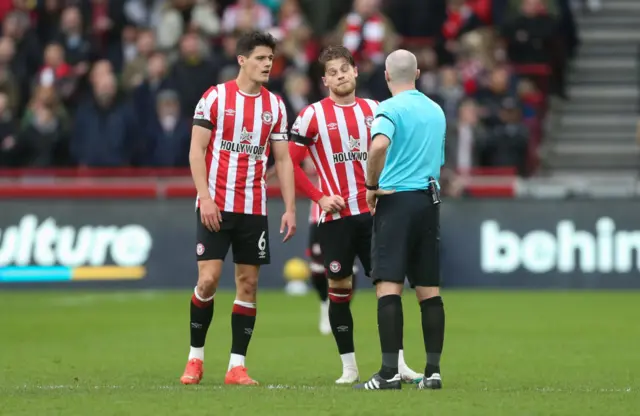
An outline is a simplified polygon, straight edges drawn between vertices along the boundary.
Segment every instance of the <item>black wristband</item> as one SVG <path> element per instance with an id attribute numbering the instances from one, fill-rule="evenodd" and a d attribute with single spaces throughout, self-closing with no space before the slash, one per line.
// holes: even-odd
<path id="1" fill-rule="evenodd" d="M 371 185 L 365 184 L 365 188 L 368 190 L 375 191 L 379 189 L 379 185 L 378 184 L 374 185 Z"/>

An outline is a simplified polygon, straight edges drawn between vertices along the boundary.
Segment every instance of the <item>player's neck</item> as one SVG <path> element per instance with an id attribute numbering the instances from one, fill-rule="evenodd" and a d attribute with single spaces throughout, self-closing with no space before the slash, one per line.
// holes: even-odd
<path id="1" fill-rule="evenodd" d="M 348 106 L 353 104 L 356 102 L 355 91 L 347 96 L 339 97 L 335 96 L 334 94 L 330 94 L 330 99 L 336 104 L 342 106 Z"/>
<path id="2" fill-rule="evenodd" d="M 416 87 L 414 83 L 410 83 L 412 84 L 404 84 L 390 85 L 390 91 L 392 95 L 393 96 L 397 95 L 403 92 L 408 91 L 416 90 Z"/>
<path id="3" fill-rule="evenodd" d="M 236 83 L 239 90 L 243 93 L 250 95 L 256 95 L 260 93 L 262 88 L 262 84 L 258 82 L 253 81 L 246 77 L 241 74 L 240 73 L 236 79 Z"/>

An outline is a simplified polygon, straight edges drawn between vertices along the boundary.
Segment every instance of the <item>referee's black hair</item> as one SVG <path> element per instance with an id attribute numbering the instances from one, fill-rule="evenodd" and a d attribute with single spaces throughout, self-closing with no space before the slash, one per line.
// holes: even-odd
<path id="1" fill-rule="evenodd" d="M 270 48 L 274 53 L 276 48 L 276 39 L 270 34 L 265 32 L 255 31 L 244 33 L 238 38 L 236 48 L 236 54 L 249 57 L 257 46 L 264 46 Z"/>

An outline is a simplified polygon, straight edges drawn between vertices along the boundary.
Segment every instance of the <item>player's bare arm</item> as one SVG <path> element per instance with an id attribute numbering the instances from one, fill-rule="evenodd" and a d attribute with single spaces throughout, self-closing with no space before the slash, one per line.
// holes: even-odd
<path id="1" fill-rule="evenodd" d="M 291 160 L 288 149 L 288 143 L 285 141 L 273 141 L 272 145 L 275 161 L 275 166 L 280 184 L 282 195 L 285 205 L 285 212 L 282 218 L 280 233 L 284 233 L 285 227 L 287 231 L 283 241 L 284 242 L 288 241 L 296 232 L 295 196 L 295 185 L 292 160 Z"/>
<path id="2" fill-rule="evenodd" d="M 305 158 L 308 148 L 300 142 L 301 138 L 292 137 L 297 142 L 290 142 L 289 149 L 293 165 L 296 188 L 314 202 L 318 203 L 323 211 L 332 213 L 341 211 L 346 205 L 343 198 L 339 195 L 324 195 L 310 180 L 300 165 Z"/>
<path id="3" fill-rule="evenodd" d="M 201 221 L 205 227 L 211 231 L 219 231 L 222 220 L 220 211 L 210 195 L 208 184 L 205 156 L 210 140 L 211 134 L 211 130 L 199 125 L 194 125 L 192 129 L 192 133 L 189 157 L 191 171 L 193 180 L 199 196 Z"/>
<path id="4" fill-rule="evenodd" d="M 386 135 L 378 134 L 372 142 L 368 153 L 367 176 L 367 187 L 376 187 L 381 173 L 385 163 L 387 150 L 391 141 Z M 372 215 L 374 215 L 377 198 L 379 195 L 383 195 L 393 193 L 393 190 L 372 189 L 368 189 L 366 198 L 368 206 Z"/>
<path id="5" fill-rule="evenodd" d="M 310 158 L 306 158 L 303 162 L 302 164 L 302 168 L 305 173 L 309 175 L 314 175 L 315 173 L 315 168 L 313 163 L 311 159 Z"/>

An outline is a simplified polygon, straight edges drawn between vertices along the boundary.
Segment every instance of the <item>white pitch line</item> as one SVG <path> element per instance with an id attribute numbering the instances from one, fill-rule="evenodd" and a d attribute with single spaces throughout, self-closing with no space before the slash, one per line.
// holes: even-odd
<path id="1" fill-rule="evenodd" d="M 204 385 L 192 386 L 172 385 L 144 387 L 140 386 L 98 385 L 93 386 L 73 385 L 24 385 L 15 387 L 16 390 L 24 390 L 28 391 L 39 390 L 142 390 L 186 390 L 195 387 L 200 390 L 217 390 L 228 389 L 230 386 L 218 385 Z M 538 393 L 632 393 L 632 387 L 616 388 L 571 388 L 567 389 L 548 387 L 535 387 L 531 389 L 495 389 L 483 388 L 479 391 L 490 393 L 505 393 L 534 391 Z M 269 384 L 256 386 L 258 388 L 265 388 L 271 390 L 316 390 L 320 389 L 333 390 L 344 390 L 343 386 L 319 386 L 299 385 Z M 453 391 L 460 392 L 472 391 L 467 389 L 452 389 Z"/>
<path id="2" fill-rule="evenodd" d="M 17 386 L 15 390 L 25 390 L 29 391 L 34 390 L 116 390 L 183 390 L 195 387 L 201 389 L 222 389 L 229 388 L 229 386 L 217 385 L 210 386 L 206 385 L 191 386 L 193 387 L 178 385 L 152 386 L 148 387 L 134 386 L 102 385 L 91 386 L 75 385 L 35 385 L 33 386 L 25 385 L 23 386 Z M 319 386 L 297 385 L 269 384 L 267 385 L 260 385 L 256 388 L 264 388 L 274 390 L 313 390 L 318 388 Z"/>

